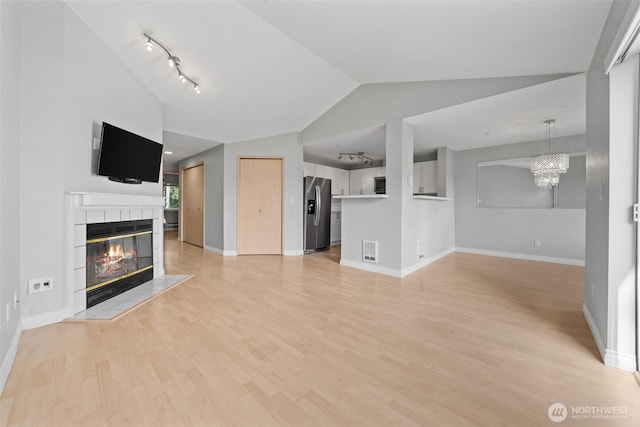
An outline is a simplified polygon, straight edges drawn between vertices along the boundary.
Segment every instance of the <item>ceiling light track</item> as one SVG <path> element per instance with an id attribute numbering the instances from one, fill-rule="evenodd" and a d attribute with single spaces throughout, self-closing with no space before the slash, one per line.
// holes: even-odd
<path id="1" fill-rule="evenodd" d="M 364 156 L 364 152 L 350 153 L 340 152 L 337 156 L 337 160 L 342 160 L 343 155 L 344 156 L 348 156 L 350 161 L 351 160 L 357 160 L 361 163 L 374 165 L 373 164 L 373 159 L 365 155 Z"/>
<path id="2" fill-rule="evenodd" d="M 181 63 L 180 59 L 172 53 L 160 42 L 146 33 L 142 33 L 147 40 L 145 44 L 146 51 L 152 52 L 155 44 L 157 45 L 165 51 L 168 57 L 168 63 L 169 67 L 175 68 L 177 72 L 179 81 L 183 83 L 188 82 L 193 85 L 193 89 L 196 94 L 200 94 L 201 91 L 198 83 L 183 73 L 180 67 Z"/>

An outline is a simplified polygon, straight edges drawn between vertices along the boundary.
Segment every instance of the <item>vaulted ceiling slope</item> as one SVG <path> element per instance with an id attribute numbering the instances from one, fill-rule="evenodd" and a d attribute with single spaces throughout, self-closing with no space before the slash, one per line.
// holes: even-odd
<path id="1" fill-rule="evenodd" d="M 569 0 L 563 1 L 526 0 L 426 1 L 167 1 L 145 2 L 125 1 L 67 1 L 69 6 L 164 105 L 165 130 L 220 142 L 233 142 L 304 129 L 359 86 L 367 83 L 423 81 L 521 76 L 581 72 L 587 70 L 610 6 L 610 1 Z M 175 73 L 166 66 L 166 56 L 161 51 L 145 52 L 142 34 L 146 31 L 167 45 L 182 61 L 183 71 L 201 85 L 202 93 L 196 97 L 188 87 L 178 83 Z"/>

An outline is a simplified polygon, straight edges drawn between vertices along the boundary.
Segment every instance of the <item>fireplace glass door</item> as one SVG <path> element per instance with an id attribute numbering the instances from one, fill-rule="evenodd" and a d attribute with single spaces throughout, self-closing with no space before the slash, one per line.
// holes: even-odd
<path id="1" fill-rule="evenodd" d="M 87 303 L 88 307 L 141 284 L 153 277 L 153 258 L 152 225 L 151 221 L 146 225 L 137 224 L 141 221 L 128 221 L 130 222 L 110 223 L 100 224 L 96 229 L 88 229 L 86 250 L 87 258 L 87 278 L 86 282 L 87 290 Z"/>

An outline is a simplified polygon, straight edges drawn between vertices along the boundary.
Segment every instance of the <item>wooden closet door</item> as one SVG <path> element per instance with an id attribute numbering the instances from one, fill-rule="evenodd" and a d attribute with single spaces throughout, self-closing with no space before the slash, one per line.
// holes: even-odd
<path id="1" fill-rule="evenodd" d="M 283 159 L 279 158 L 240 158 L 238 164 L 237 224 L 237 254 L 282 254 L 282 211 Z"/>
<path id="2" fill-rule="evenodd" d="M 200 165 L 184 169 L 182 175 L 182 225 L 183 229 L 182 233 L 184 242 L 203 247 L 204 235 L 204 165 Z"/>

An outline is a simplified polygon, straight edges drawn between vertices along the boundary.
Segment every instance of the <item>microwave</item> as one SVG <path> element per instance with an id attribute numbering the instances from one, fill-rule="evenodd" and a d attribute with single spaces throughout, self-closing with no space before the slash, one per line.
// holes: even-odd
<path id="1" fill-rule="evenodd" d="M 375 194 L 386 194 L 386 177 L 375 177 L 374 180 L 374 190 Z"/>

